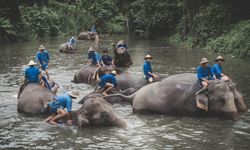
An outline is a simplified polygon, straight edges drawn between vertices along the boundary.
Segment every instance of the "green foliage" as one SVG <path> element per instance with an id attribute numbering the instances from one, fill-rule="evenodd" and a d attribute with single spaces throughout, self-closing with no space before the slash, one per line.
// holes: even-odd
<path id="1" fill-rule="evenodd" d="M 215 39 L 211 40 L 208 44 L 208 48 L 211 49 L 216 52 L 233 54 L 240 57 L 250 57 L 250 20 L 245 20 L 247 21 L 243 21 L 237 24 L 227 33 L 222 35 Z"/>
<path id="2" fill-rule="evenodd" d="M 0 41 L 5 40 L 9 38 L 13 39 L 13 38 L 17 37 L 17 32 L 14 26 L 10 23 L 9 19 L 4 18 L 0 18 L 0 36 L 1 34 L 0 39 Z"/>

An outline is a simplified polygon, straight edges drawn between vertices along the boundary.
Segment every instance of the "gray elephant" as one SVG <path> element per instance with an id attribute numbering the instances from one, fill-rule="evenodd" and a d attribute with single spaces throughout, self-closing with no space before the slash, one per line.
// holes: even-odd
<path id="1" fill-rule="evenodd" d="M 114 61 L 114 65 L 117 67 L 128 67 L 133 64 L 132 60 L 128 52 L 125 48 L 116 48 L 115 44 L 113 43 L 112 42 L 114 57 L 113 56 Z"/>
<path id="2" fill-rule="evenodd" d="M 123 128 L 127 127 L 126 126 L 126 124 L 115 112 L 112 105 L 103 99 L 103 97 L 96 96 L 92 96 L 92 97 L 87 98 L 83 103 L 82 107 L 76 111 L 77 117 L 77 123 L 79 127 L 92 126 L 115 126 Z"/>
<path id="3" fill-rule="evenodd" d="M 50 91 L 46 88 L 38 84 L 34 83 L 29 83 L 23 90 L 19 97 L 18 102 L 17 108 L 18 112 L 26 114 L 37 115 L 47 114 L 45 107 L 45 105 L 46 107 L 48 102 L 52 101 L 58 88 L 58 85 L 57 85 L 52 88 L 52 92 Z"/>
<path id="4" fill-rule="evenodd" d="M 75 53 L 77 49 L 75 46 L 68 46 L 68 43 L 64 43 L 60 45 L 58 50 L 60 51 L 58 52 L 71 53 Z"/>
<path id="5" fill-rule="evenodd" d="M 196 97 L 196 93 L 200 87 L 195 74 L 187 73 L 182 74 L 173 75 L 159 82 L 153 83 L 145 86 L 132 95 L 126 96 L 119 94 L 111 95 L 104 98 L 107 100 L 115 98 L 120 99 L 126 100 L 132 103 L 133 111 L 136 112 L 151 112 L 163 114 L 176 115 L 192 115 L 196 116 L 203 115 L 207 115 L 219 117 L 223 117 L 227 119 L 237 119 L 240 113 L 245 111 L 247 109 L 244 103 L 242 96 L 236 89 L 235 84 L 231 81 L 227 82 L 216 80 L 209 81 L 209 85 L 207 91 L 201 91 Z M 196 101 L 203 105 L 202 109 L 197 108 Z"/>
<path id="6" fill-rule="evenodd" d="M 83 32 L 81 32 L 78 37 L 78 40 L 97 40 L 98 38 L 98 37 L 97 33 L 94 33 L 87 31 Z"/>

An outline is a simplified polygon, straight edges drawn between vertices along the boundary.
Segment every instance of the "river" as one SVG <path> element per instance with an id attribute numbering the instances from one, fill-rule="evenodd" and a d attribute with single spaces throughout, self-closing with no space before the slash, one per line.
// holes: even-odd
<path id="1" fill-rule="evenodd" d="M 145 115 L 133 114 L 129 105 L 125 105 L 115 104 L 114 107 L 117 113 L 126 121 L 128 128 L 124 129 L 113 127 L 90 127 L 82 129 L 60 125 L 56 126 L 41 122 L 42 118 L 25 116 L 17 112 L 17 92 L 20 84 L 20 80 L 22 73 L 21 67 L 29 62 L 29 60 L 34 58 L 36 51 L 40 44 L 44 44 L 47 47 L 51 57 L 51 68 L 50 73 L 52 78 L 59 83 L 60 87 L 59 93 L 69 90 L 73 88 L 79 90 L 82 97 L 94 89 L 92 87 L 84 84 L 74 84 L 70 82 L 73 78 L 75 72 L 87 62 L 87 51 L 89 46 L 95 43 L 91 41 L 83 41 L 78 44 L 79 50 L 74 54 L 65 54 L 57 52 L 58 45 L 68 39 L 65 37 L 53 37 L 35 41 L 4 44 L 0 44 L 1 48 L 0 53 L 0 149 L 101 149 L 185 149 L 249 149 L 250 145 L 250 113 L 249 111 L 240 117 L 238 121 L 223 120 L 215 118 L 176 117 L 163 115 Z M 127 40 L 129 51 L 134 63 L 127 71 L 139 73 L 142 72 L 143 59 L 146 54 L 150 54 L 154 57 L 153 62 L 153 71 L 168 75 L 185 72 L 194 72 L 201 58 L 206 56 L 212 63 L 217 54 L 198 49 L 191 49 L 173 48 L 162 40 L 142 40 L 134 37 L 124 36 L 103 36 L 99 44 L 100 48 L 106 47 L 110 48 L 110 43 L 122 38 Z M 250 60 L 235 58 L 229 55 L 225 55 L 226 61 L 224 68 L 224 72 L 232 78 L 237 84 L 238 90 L 243 93 L 246 105 L 250 107 L 250 70 L 249 68 Z M 80 107 L 76 99 L 73 103 L 73 108 L 76 109 Z"/>

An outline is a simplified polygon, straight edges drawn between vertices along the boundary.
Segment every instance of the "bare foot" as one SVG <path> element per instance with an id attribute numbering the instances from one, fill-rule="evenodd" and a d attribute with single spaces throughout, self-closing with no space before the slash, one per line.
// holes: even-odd
<path id="1" fill-rule="evenodd" d="M 104 97 L 105 96 L 107 96 L 109 95 L 105 92 L 103 92 Z"/>
<path id="2" fill-rule="evenodd" d="M 50 120 L 50 122 L 52 125 L 56 125 L 58 124 L 54 121 Z"/>

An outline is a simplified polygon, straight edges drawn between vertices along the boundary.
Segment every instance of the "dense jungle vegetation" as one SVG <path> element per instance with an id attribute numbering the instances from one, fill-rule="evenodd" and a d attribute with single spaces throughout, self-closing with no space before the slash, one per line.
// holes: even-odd
<path id="1" fill-rule="evenodd" d="M 86 0 L 85 0 L 0 0 L 0 41 L 4 42 L 9 41 L 23 40 L 49 36 L 66 35 L 77 35 L 80 31 L 89 30 L 92 25 L 95 25 L 99 33 L 129 33 L 136 34 L 144 38 L 160 37 L 167 37 L 168 41 L 173 44 L 194 47 L 204 47 L 212 50 L 216 52 L 227 53 L 233 54 L 240 57 L 250 57 L 250 0 L 242 0 L 238 1 L 234 0 Z"/>

